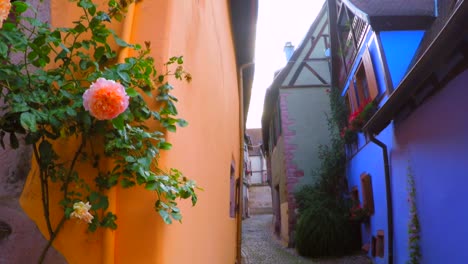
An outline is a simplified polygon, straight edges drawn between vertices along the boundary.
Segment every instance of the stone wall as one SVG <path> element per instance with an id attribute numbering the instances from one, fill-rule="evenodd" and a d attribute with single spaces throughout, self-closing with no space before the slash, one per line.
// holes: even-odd
<path id="1" fill-rule="evenodd" d="M 272 214 L 272 201 L 271 190 L 270 186 L 266 185 L 251 185 L 249 188 L 249 208 L 250 214 Z"/>
<path id="2" fill-rule="evenodd" d="M 41 234 L 36 226 L 23 211 L 19 204 L 19 198 L 29 171 L 31 162 L 31 147 L 22 146 L 18 149 L 14 150 L 8 147 L 9 139 L 8 134 L 4 139 L 6 149 L 0 149 L 0 264 L 29 263 L 36 263 L 47 241 Z M 47 21 L 50 16 L 50 9 L 49 2 L 45 0 L 41 4 L 39 0 L 29 0 L 28 2 L 38 9 L 40 19 Z M 45 263 L 55 264 L 66 263 L 63 257 L 54 250 L 50 250 Z M 13 56 L 13 60 L 19 60 L 20 56 Z"/>

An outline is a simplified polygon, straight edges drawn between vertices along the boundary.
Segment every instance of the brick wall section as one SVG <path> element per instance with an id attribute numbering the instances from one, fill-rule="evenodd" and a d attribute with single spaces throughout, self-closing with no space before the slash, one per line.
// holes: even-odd
<path id="1" fill-rule="evenodd" d="M 36 263 L 41 252 L 47 242 L 39 231 L 36 225 L 23 211 L 19 204 L 19 198 L 29 171 L 31 162 L 31 148 L 23 146 L 15 150 L 8 148 L 4 149 L 0 148 L 0 252 L 0 264 L 25 263 Z M 29 3 L 39 9 L 39 18 L 47 21 L 50 16 L 49 1 L 46 0 L 41 3 L 37 0 L 28 0 Z M 57 264 L 66 263 L 63 257 L 58 253 L 54 249 L 50 250 L 45 262 L 51 264 Z M 8 145 L 9 139 L 8 134 L 4 139 L 5 144 Z M 12 60 L 18 60 L 20 56 L 12 56 Z M 6 225 L 9 232 L 4 232 Z"/>
<path id="2" fill-rule="evenodd" d="M 296 219 L 295 209 L 297 208 L 294 196 L 294 190 L 296 185 L 304 175 L 304 171 L 298 168 L 294 161 L 295 153 L 297 149 L 297 145 L 293 143 L 296 133 L 296 132 L 290 128 L 295 124 L 296 120 L 289 115 L 287 102 L 287 98 L 289 94 L 285 92 L 281 92 L 280 97 L 280 108 L 281 118 L 282 136 L 284 140 L 285 156 L 286 180 L 286 185 L 288 205 L 289 227 L 290 246 L 294 239 L 291 235 L 295 229 Z"/>

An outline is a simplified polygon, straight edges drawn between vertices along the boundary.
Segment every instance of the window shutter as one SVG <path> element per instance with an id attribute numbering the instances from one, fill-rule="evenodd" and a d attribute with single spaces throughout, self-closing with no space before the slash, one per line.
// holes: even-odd
<path id="1" fill-rule="evenodd" d="M 376 254 L 374 254 L 378 257 L 383 258 L 385 254 L 384 253 L 384 232 L 383 230 L 379 230 L 377 231 L 376 248 Z"/>
<path id="2" fill-rule="evenodd" d="M 379 90 L 378 88 L 375 74 L 372 61 L 371 56 L 368 49 L 366 49 L 362 57 L 362 61 L 363 61 L 366 74 L 367 82 L 368 82 L 369 92 L 370 98 L 373 99 L 379 94 Z"/>
<path id="3" fill-rule="evenodd" d="M 350 109 L 350 114 L 358 109 L 359 106 L 358 106 L 355 89 L 353 78 L 350 82 L 350 84 L 347 93 L 348 95 L 351 108 Z"/>
<path id="4" fill-rule="evenodd" d="M 361 175 L 361 182 L 363 198 L 363 207 L 368 209 L 369 210 L 370 214 L 374 214 L 374 207 L 373 190 L 370 175 L 365 173 Z"/>

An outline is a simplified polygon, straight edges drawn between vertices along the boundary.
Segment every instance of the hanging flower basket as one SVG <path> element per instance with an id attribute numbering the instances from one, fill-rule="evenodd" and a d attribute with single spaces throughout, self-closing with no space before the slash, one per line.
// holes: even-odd
<path id="1" fill-rule="evenodd" d="M 367 123 L 376 111 L 376 105 L 375 101 L 368 99 L 361 104 L 357 110 L 350 114 L 348 121 L 348 125 L 341 130 L 341 136 L 344 140 L 346 144 L 350 144 L 356 141 L 357 137 L 357 133 L 362 131 L 363 126 Z"/>

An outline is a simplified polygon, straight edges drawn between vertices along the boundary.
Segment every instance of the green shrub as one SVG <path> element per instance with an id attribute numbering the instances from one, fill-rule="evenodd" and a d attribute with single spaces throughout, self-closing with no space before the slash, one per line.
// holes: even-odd
<path id="1" fill-rule="evenodd" d="M 302 208 L 296 228 L 296 235 L 295 237 L 296 247 L 300 255 L 312 257 L 341 256 L 351 252 L 352 246 L 352 228 L 348 216 L 348 212 L 344 203 L 328 197 L 322 194 L 316 188 L 302 201 L 308 205 Z M 306 187 L 310 190 L 314 187 Z M 315 202 L 311 201 L 315 198 Z"/>
<path id="2" fill-rule="evenodd" d="M 345 144 L 339 133 L 347 123 L 347 109 L 339 90 L 333 87 L 330 92 L 330 99 L 331 115 L 327 116 L 330 136 L 330 144 L 319 146 L 318 153 L 321 164 L 312 174 L 316 180 L 314 185 L 305 185 L 295 193 L 299 214 L 295 232 L 295 241 L 298 252 L 303 256 L 314 257 L 342 256 L 360 247 L 360 224 L 350 222 L 350 201 L 344 198 L 347 191 L 345 176 L 346 161 Z"/>

